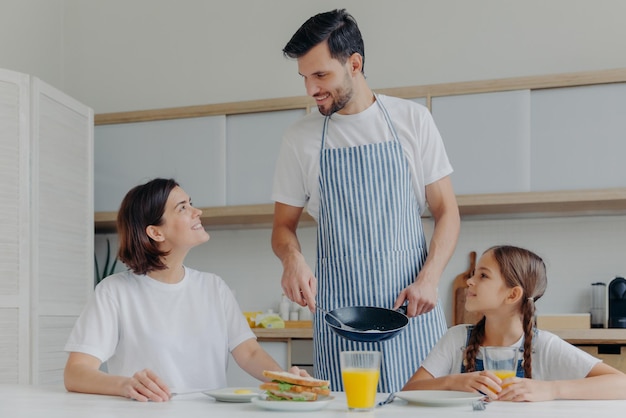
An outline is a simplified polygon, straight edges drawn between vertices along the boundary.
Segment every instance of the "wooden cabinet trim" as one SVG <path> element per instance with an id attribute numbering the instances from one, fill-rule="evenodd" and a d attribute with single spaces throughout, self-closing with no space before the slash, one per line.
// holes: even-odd
<path id="1" fill-rule="evenodd" d="M 556 74 L 461 82 L 375 89 L 377 93 L 409 99 L 425 98 L 429 107 L 432 98 L 454 95 L 474 94 L 518 90 L 533 90 L 626 82 L 626 68 L 606 70 Z M 211 104 L 120 112 L 96 114 L 94 118 L 95 125 L 119 124 L 126 123 L 225 115 L 230 115 L 300 109 L 308 109 L 314 105 L 313 100 L 307 96 L 290 97 Z"/>
<path id="2" fill-rule="evenodd" d="M 626 188 L 616 188 L 614 189 L 581 190 L 546 192 L 530 192 L 464 195 L 456 196 L 461 216 L 465 219 L 566 216 L 595 215 L 626 215 Z M 226 206 L 201 208 L 203 212 L 201 217 L 204 227 L 210 230 L 223 229 L 262 228 L 271 228 L 273 217 L 273 204 Z M 96 212 L 94 216 L 96 233 L 115 233 L 116 212 Z M 303 213 L 300 225 L 309 226 L 316 224 L 308 214 Z M 431 216 L 426 212 L 425 217 Z"/>

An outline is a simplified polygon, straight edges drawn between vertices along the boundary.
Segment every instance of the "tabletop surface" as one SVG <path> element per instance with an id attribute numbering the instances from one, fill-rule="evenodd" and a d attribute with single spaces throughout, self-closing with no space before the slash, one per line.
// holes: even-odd
<path id="1" fill-rule="evenodd" d="M 172 417 L 204 417 L 253 418 L 257 417 L 294 416 L 293 412 L 280 412 L 264 410 L 252 403 L 238 403 L 218 402 L 204 394 L 179 395 L 168 402 L 161 403 L 139 402 L 119 397 L 70 393 L 66 392 L 64 388 L 56 386 L 0 385 L 0 417 L 41 418 L 58 418 L 142 417 L 147 416 L 151 418 Z M 527 418 L 558 417 L 583 417 L 587 418 L 601 414 L 613 414 L 613 416 L 623 416 L 626 406 L 626 401 L 557 401 L 526 403 L 496 402 L 489 403 L 485 411 L 473 411 L 471 404 L 432 406 L 426 406 L 397 399 L 392 403 L 368 412 L 349 412 L 346 406 L 345 395 L 339 391 L 331 395 L 335 398 L 323 409 L 316 411 L 299 412 L 298 416 L 304 414 L 318 418 L 346 417 L 357 418 L 386 417 L 441 417 L 521 417 Z M 378 394 L 379 400 L 386 398 L 386 394 Z"/>

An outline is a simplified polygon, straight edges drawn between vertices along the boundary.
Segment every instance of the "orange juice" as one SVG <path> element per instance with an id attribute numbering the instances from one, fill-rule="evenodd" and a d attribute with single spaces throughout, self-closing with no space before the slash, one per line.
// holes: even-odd
<path id="1" fill-rule="evenodd" d="M 491 372 L 493 373 L 502 380 L 504 381 L 505 379 L 515 377 L 516 374 L 515 371 L 507 370 L 495 370 Z M 501 385 L 504 389 L 507 385 Z"/>
<path id="2" fill-rule="evenodd" d="M 348 408 L 355 409 L 369 409 L 374 407 L 378 381 L 380 373 L 378 369 L 347 368 L 342 371 L 344 390 L 346 394 Z"/>

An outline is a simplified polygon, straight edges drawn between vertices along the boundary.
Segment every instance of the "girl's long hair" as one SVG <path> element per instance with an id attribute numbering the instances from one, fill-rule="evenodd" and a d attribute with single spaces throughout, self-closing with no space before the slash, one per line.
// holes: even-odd
<path id="1" fill-rule="evenodd" d="M 520 310 L 523 319 L 524 337 L 523 368 L 525 378 L 532 378 L 532 346 L 535 322 L 535 302 L 544 294 L 547 284 L 546 267 L 542 259 L 531 251 L 521 248 L 507 245 L 490 247 L 485 253 L 492 252 L 507 286 L 511 288 L 519 286 L 523 289 L 523 293 Z M 484 340 L 486 319 L 484 316 L 473 328 L 466 348 L 464 361 L 467 373 L 476 370 L 476 356 Z"/>

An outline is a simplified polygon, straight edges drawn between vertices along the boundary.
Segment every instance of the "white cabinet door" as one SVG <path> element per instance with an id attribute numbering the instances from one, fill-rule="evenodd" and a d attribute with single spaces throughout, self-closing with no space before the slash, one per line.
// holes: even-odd
<path id="1" fill-rule="evenodd" d="M 257 387 L 261 382 L 248 374 L 240 368 L 230 355 L 227 373 L 228 387 Z M 264 350 L 268 352 L 285 371 L 288 367 L 288 342 L 281 342 L 265 341 L 260 343 Z"/>
<path id="2" fill-rule="evenodd" d="M 124 196 L 133 187 L 157 177 L 175 178 L 190 196 L 194 205 L 198 207 L 221 206 L 226 204 L 225 189 L 226 176 L 225 171 L 225 116 L 220 116 L 97 126 L 95 130 L 95 163 L 94 167 L 95 187 L 95 211 L 117 211 Z"/>
<path id="3" fill-rule="evenodd" d="M 432 99 L 432 114 L 441 134 L 454 171 L 451 177 L 456 194 L 516 192 L 529 191 L 530 185 L 530 90 L 518 91 L 439 97 Z"/>
<path id="4" fill-rule="evenodd" d="M 275 164 L 284 131 L 294 122 L 305 115 L 305 110 L 291 110 L 287 111 L 266 112 L 254 114 L 234 115 L 227 117 L 227 156 L 226 160 L 227 184 L 227 205 L 236 205 L 270 203 Z"/>
<path id="5" fill-rule="evenodd" d="M 626 83 L 557 89 L 550 89 L 533 91 L 531 96 L 532 144 L 532 190 L 537 191 L 626 187 L 626 166 L 625 162 L 626 148 Z"/>

